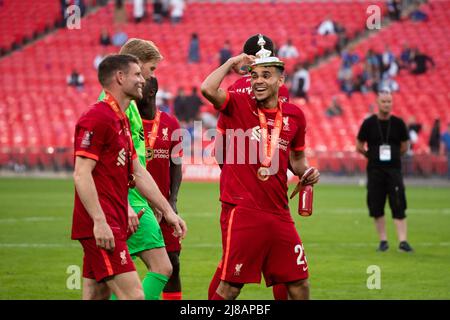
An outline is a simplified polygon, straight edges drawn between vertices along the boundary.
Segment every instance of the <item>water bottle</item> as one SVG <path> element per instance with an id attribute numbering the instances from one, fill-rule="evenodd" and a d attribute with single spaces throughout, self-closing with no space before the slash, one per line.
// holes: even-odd
<path id="1" fill-rule="evenodd" d="M 304 216 L 310 216 L 312 215 L 313 205 L 313 186 L 311 185 L 305 185 L 307 186 L 302 186 L 302 187 L 299 194 L 299 204 L 298 211 L 299 215 Z"/>

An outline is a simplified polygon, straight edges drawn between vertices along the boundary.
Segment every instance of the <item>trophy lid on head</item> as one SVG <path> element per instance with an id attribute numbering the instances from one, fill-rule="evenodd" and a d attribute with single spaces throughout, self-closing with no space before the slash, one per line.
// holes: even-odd
<path id="1" fill-rule="evenodd" d="M 257 44 L 262 48 L 256 54 L 256 58 L 254 63 L 251 65 L 250 69 L 256 66 L 272 66 L 284 68 L 284 62 L 283 62 L 278 58 L 274 56 L 271 56 L 271 51 L 264 48 L 264 46 L 266 42 L 261 34 L 258 35 L 259 39 Z"/>

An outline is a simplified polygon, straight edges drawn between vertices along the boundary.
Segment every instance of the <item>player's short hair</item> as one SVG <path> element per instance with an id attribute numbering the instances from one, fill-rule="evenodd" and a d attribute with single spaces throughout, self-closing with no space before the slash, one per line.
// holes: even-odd
<path id="1" fill-rule="evenodd" d="M 141 62 L 144 63 L 155 60 L 158 61 L 163 59 L 163 57 L 159 51 L 158 47 L 151 41 L 140 39 L 135 38 L 131 38 L 124 44 L 120 50 L 119 54 L 130 54 L 138 57 Z"/>
<path id="2" fill-rule="evenodd" d="M 255 56 L 258 51 L 262 48 L 257 44 L 259 40 L 259 34 L 257 34 L 253 36 L 249 38 L 248 38 L 243 47 L 243 52 L 246 54 Z M 266 42 L 264 46 L 264 48 L 271 51 L 271 54 L 273 57 L 274 53 L 274 46 L 273 41 L 269 38 L 263 34 L 263 38 Z"/>
<path id="3" fill-rule="evenodd" d="M 139 65 L 140 62 L 138 58 L 132 55 L 126 54 L 114 54 L 108 56 L 103 59 L 98 68 L 98 79 L 100 83 L 103 87 L 109 85 L 112 77 L 117 71 L 122 71 L 127 73 L 130 67 L 130 64 L 134 63 Z"/>

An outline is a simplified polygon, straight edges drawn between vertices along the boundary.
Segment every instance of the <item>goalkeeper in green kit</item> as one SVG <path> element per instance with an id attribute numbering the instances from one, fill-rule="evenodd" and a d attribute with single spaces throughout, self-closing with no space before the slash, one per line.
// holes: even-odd
<path id="1" fill-rule="evenodd" d="M 167 253 L 161 229 L 159 225 L 158 220 L 144 197 L 135 189 L 129 189 L 129 206 L 131 206 L 134 212 L 129 212 L 129 223 L 131 231 L 135 231 L 127 241 L 130 254 L 133 258 L 140 257 L 149 270 L 143 280 L 143 289 L 146 300 L 158 300 L 160 295 L 172 273 L 172 266 Z M 142 74 L 145 79 L 151 78 L 156 68 L 162 57 L 158 49 L 153 42 L 140 39 L 130 39 L 120 50 L 119 54 L 130 54 L 136 56 L 141 62 L 141 68 Z M 133 143 L 142 166 L 146 168 L 144 132 L 142 121 L 138 110 L 135 101 L 131 101 L 130 105 L 126 111 L 126 114 L 129 119 Z M 172 211 L 168 214 L 163 216 L 172 220 L 180 219 L 184 225 L 184 221 Z M 98 100 L 102 100 L 105 94 L 103 91 Z M 138 219 L 137 213 L 143 213 L 140 219 Z"/>

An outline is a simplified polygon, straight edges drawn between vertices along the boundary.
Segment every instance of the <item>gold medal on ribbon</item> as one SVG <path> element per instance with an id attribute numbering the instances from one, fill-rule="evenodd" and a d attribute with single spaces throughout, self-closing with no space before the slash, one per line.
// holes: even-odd
<path id="1" fill-rule="evenodd" d="M 281 103 L 279 103 L 277 112 L 275 118 L 274 123 L 274 127 L 272 131 L 271 139 L 268 138 L 268 129 L 267 120 L 262 110 L 258 108 L 258 115 L 260 123 L 261 133 L 261 141 L 263 154 L 263 158 L 261 162 L 262 166 L 258 169 L 257 174 L 258 179 L 262 181 L 268 180 L 271 174 L 269 169 L 273 155 L 276 151 L 281 131 L 282 123 L 282 114 Z"/>
<path id="2" fill-rule="evenodd" d="M 257 176 L 261 181 L 265 181 L 269 179 L 270 174 L 270 170 L 266 167 L 260 167 L 257 172 Z"/>
<path id="3" fill-rule="evenodd" d="M 145 138 L 146 150 L 146 162 L 151 161 L 154 157 L 154 148 L 157 136 L 160 123 L 161 111 L 157 110 L 153 121 L 153 125 L 151 130 L 148 134 L 148 136 L 146 140 Z"/>

